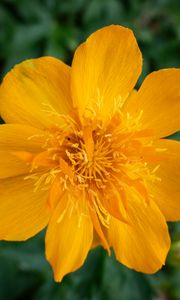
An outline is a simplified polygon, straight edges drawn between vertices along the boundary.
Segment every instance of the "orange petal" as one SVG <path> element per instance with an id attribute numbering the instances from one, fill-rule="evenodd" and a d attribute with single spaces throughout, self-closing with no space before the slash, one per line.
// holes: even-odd
<path id="1" fill-rule="evenodd" d="M 58 203 L 58 202 L 63 194 L 64 192 L 60 179 L 62 177 L 56 176 L 53 182 L 52 183 L 49 193 L 48 198 L 48 204 L 50 209 L 53 210 L 54 210 L 54 209 Z"/>
<path id="2" fill-rule="evenodd" d="M 141 72 L 142 60 L 141 54 L 134 36 L 132 30 L 116 25 L 113 25 L 102 28 L 94 33 L 76 50 L 72 66 L 72 87 L 73 103 L 79 110 L 81 115 L 92 116 L 96 113 L 103 118 L 108 118 L 124 101 L 133 88 Z"/>
<path id="3" fill-rule="evenodd" d="M 180 120 L 179 116 L 180 108 L 180 90 L 179 86 L 180 78 L 180 69 L 166 69 L 154 72 L 147 76 L 138 92 L 133 94 L 127 101 L 124 106 L 124 111 L 127 112 L 134 117 L 138 115 L 141 110 L 143 113 L 140 121 L 142 124 L 142 128 L 148 128 L 153 129 L 154 136 L 160 137 L 164 137 L 169 135 L 179 130 L 180 130 Z"/>
<path id="4" fill-rule="evenodd" d="M 65 195 L 60 201 L 58 206 L 57 206 L 48 226 L 46 237 L 46 256 L 52 267 L 54 271 L 54 276 L 56 281 L 61 281 L 65 275 L 76 270 L 82 266 L 91 247 L 93 238 L 93 228 L 92 224 L 86 205 L 82 199 L 76 200 L 71 193 L 71 195 Z"/>
<path id="5" fill-rule="evenodd" d="M 40 231 L 47 225 L 49 218 L 49 211 L 47 203 L 47 199 L 48 195 L 47 192 L 40 189 L 34 192 L 34 183 L 31 179 L 25 181 L 24 176 L 19 176 L 12 178 L 4 179 L 0 180 L 0 239 L 7 240 L 25 240 L 33 236 Z"/>
<path id="6" fill-rule="evenodd" d="M 163 216 L 153 201 L 149 205 L 145 205 L 143 202 L 135 201 L 131 196 L 131 201 L 129 201 L 128 210 L 128 216 L 129 220 L 127 224 L 120 221 L 112 217 L 109 230 L 109 239 L 110 243 L 114 249 L 116 257 L 119 261 L 128 267 L 144 273 L 153 273 L 160 269 L 165 262 L 166 256 L 170 246 L 170 242 L 167 225 Z"/>
<path id="7" fill-rule="evenodd" d="M 106 238 L 105 233 L 102 227 L 98 217 L 95 209 L 94 208 L 90 208 L 89 210 L 90 214 L 93 224 L 95 233 L 93 237 L 93 246 L 95 245 L 94 241 L 97 240 L 96 238 L 96 234 L 97 234 L 99 238 L 98 239 L 98 241 L 100 241 L 99 245 L 100 243 L 104 248 L 105 249 L 107 250 L 109 257 L 110 255 L 110 249 Z"/>
<path id="8" fill-rule="evenodd" d="M 93 236 L 93 243 L 92 241 L 91 249 L 93 249 L 101 245 L 102 247 L 102 243 L 101 240 L 99 236 L 94 229 Z"/>
<path id="9" fill-rule="evenodd" d="M 180 220 L 180 142 L 171 140 L 167 140 L 163 139 L 156 142 L 156 148 L 163 148 L 168 150 L 162 153 L 169 155 L 168 159 L 160 162 L 159 165 L 160 165 L 155 174 L 156 176 L 160 178 L 160 181 L 150 182 L 148 184 L 149 189 L 154 198 L 154 200 L 164 215 L 167 221 L 171 221 Z M 154 169 L 155 165 L 149 165 L 149 169 Z"/>
<path id="10" fill-rule="evenodd" d="M 5 125 L 0 125 L 0 150 L 5 151 L 24 151 L 37 152 L 42 151 L 42 148 L 46 141 L 48 135 L 45 132 L 30 126 L 23 125 L 9 124 L 3 124 Z"/>
<path id="11" fill-rule="evenodd" d="M 59 60 L 51 57 L 44 57 L 36 59 L 32 59 L 25 61 L 20 64 L 15 66 L 5 77 L 0 89 L 0 113 L 3 119 L 8 123 L 15 123 L 28 124 L 40 128 L 48 127 L 55 123 L 62 124 L 64 119 L 60 118 L 57 114 L 68 114 L 71 107 L 71 101 L 69 91 L 70 68 Z"/>
<path id="12" fill-rule="evenodd" d="M 10 153 L 6 151 L 0 151 L 0 179 L 5 178 L 17 176 L 22 174 L 26 174 L 29 172 L 29 168 L 26 163 L 19 159 L 17 157 Z"/>
<path id="13" fill-rule="evenodd" d="M 127 199 L 125 191 L 122 189 L 116 190 L 115 186 L 112 186 L 113 189 L 110 189 L 107 195 L 103 195 L 102 203 L 109 213 L 110 214 L 121 221 L 126 223 L 127 221 Z"/>

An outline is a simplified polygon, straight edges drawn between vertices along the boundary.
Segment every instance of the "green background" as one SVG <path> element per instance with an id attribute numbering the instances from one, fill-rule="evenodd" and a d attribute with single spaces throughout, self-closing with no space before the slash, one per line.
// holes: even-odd
<path id="1" fill-rule="evenodd" d="M 70 64 L 72 60 L 74 50 L 90 33 L 103 26 L 114 23 L 123 25 L 133 29 L 143 54 L 144 62 L 143 72 L 139 84 L 149 72 L 162 68 L 180 67 L 180 0 L 160 0 L 154 1 L 128 0 L 124 1 L 112 0 L 67 0 L 63 1 L 57 0 L 0 0 L 0 78 L 2 79 L 6 72 L 11 69 L 13 65 L 26 59 L 46 55 L 55 56 Z M 0 242 L 0 300 L 89 300 L 171 300 L 180 300 L 180 223 L 169 224 L 172 240 L 172 247 L 165 267 L 155 275 L 144 275 L 128 269 L 115 261 L 114 255 L 110 259 L 101 247 L 91 251 L 85 264 L 80 270 L 65 277 L 61 284 L 54 283 L 52 271 L 44 257 L 44 232 L 26 242 L 12 243 Z M 176 134 L 174 138 L 179 139 L 180 134 Z"/>

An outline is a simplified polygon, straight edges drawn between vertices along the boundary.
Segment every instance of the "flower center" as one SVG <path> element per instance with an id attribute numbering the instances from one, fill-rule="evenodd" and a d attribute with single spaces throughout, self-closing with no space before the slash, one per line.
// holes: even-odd
<path id="1" fill-rule="evenodd" d="M 116 169 L 118 172 L 118 168 L 115 167 L 115 160 L 116 162 L 115 153 L 111 140 L 111 133 L 102 132 L 98 127 L 95 131 L 90 126 L 83 128 L 83 132 L 77 132 L 77 134 L 73 134 L 68 136 L 68 137 L 62 145 L 62 148 L 64 148 L 64 154 L 63 158 L 59 158 L 61 168 L 66 167 L 64 166 L 70 167 L 73 173 L 73 179 L 75 184 L 79 186 L 79 188 L 83 187 L 88 188 L 96 188 L 101 189 L 105 188 L 108 180 L 111 176 L 112 171 Z M 64 169 L 65 173 L 67 171 Z M 64 160 L 64 162 L 61 161 Z"/>
<path id="2" fill-rule="evenodd" d="M 95 218 L 94 211 L 103 225 L 107 227 L 109 220 L 109 213 L 125 222 L 128 208 L 129 191 L 134 196 L 148 204 L 151 196 L 147 192 L 147 181 L 161 180 L 154 174 L 159 166 L 159 153 L 167 149 L 156 149 L 153 145 L 152 132 L 145 129 L 140 129 L 140 120 L 142 112 L 135 119 L 131 119 L 129 115 L 124 116 L 121 112 L 117 112 L 110 120 L 103 123 L 95 119 L 86 119 L 83 124 L 75 119 L 67 118 L 67 128 L 52 127 L 48 131 L 48 136 L 41 152 L 37 154 L 29 154 L 19 153 L 18 156 L 23 158 L 31 164 L 31 170 L 32 174 L 26 177 L 26 179 L 35 179 L 35 190 L 41 188 L 49 190 L 49 204 L 53 209 L 64 193 L 72 193 L 74 198 L 87 200 L 93 218 Z M 156 163 L 154 169 L 149 169 L 148 164 L 155 161 Z"/>

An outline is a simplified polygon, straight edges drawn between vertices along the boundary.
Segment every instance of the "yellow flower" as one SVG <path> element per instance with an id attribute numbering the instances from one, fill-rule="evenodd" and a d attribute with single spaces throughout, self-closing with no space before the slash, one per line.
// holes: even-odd
<path id="1" fill-rule="evenodd" d="M 64 275 L 77 269 L 83 264 L 90 249 L 101 244 L 110 254 L 110 248 L 114 249 L 117 260 L 129 267 L 145 273 L 152 273 L 158 270 L 165 262 L 170 243 L 166 221 L 174 221 L 180 219 L 180 142 L 162 139 L 180 129 L 180 69 L 166 69 L 151 73 L 146 79 L 138 91 L 133 90 L 141 71 L 142 57 L 132 30 L 119 26 L 112 25 L 101 29 L 94 33 L 76 51 L 71 68 L 56 58 L 48 57 L 28 60 L 18 65 L 6 75 L 0 90 L 0 114 L 7 124 L 0 126 L 0 238 L 6 240 L 24 240 L 30 238 L 48 225 L 46 235 L 46 256 L 54 271 L 55 281 L 61 281 Z"/>

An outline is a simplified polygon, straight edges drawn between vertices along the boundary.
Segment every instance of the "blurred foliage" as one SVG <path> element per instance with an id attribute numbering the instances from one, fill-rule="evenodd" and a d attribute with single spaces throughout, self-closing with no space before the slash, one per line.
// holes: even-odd
<path id="1" fill-rule="evenodd" d="M 0 60 L 1 80 L 7 71 L 11 69 L 13 65 L 27 59 L 47 55 L 58 57 L 67 63 L 71 63 L 74 50 L 90 33 L 103 26 L 114 23 L 132 28 L 136 36 L 144 57 L 144 67 L 140 83 L 147 73 L 160 68 L 180 67 L 179 55 L 180 51 L 180 0 L 126 0 L 122 1 L 114 0 L 64 0 L 0 0 Z M 149 276 L 129 270 L 117 262 L 113 256 L 109 258 L 101 248 L 91 251 L 85 265 L 78 271 L 66 277 L 61 284 L 54 283 L 51 269 L 44 257 L 44 233 L 28 241 L 20 243 L 14 243 L 0 242 L 0 300 L 114 300 L 180 300 L 180 223 L 170 224 L 173 245 L 165 267 L 157 274 Z M 171 138 L 180 139 L 180 134 L 178 133 Z"/>

